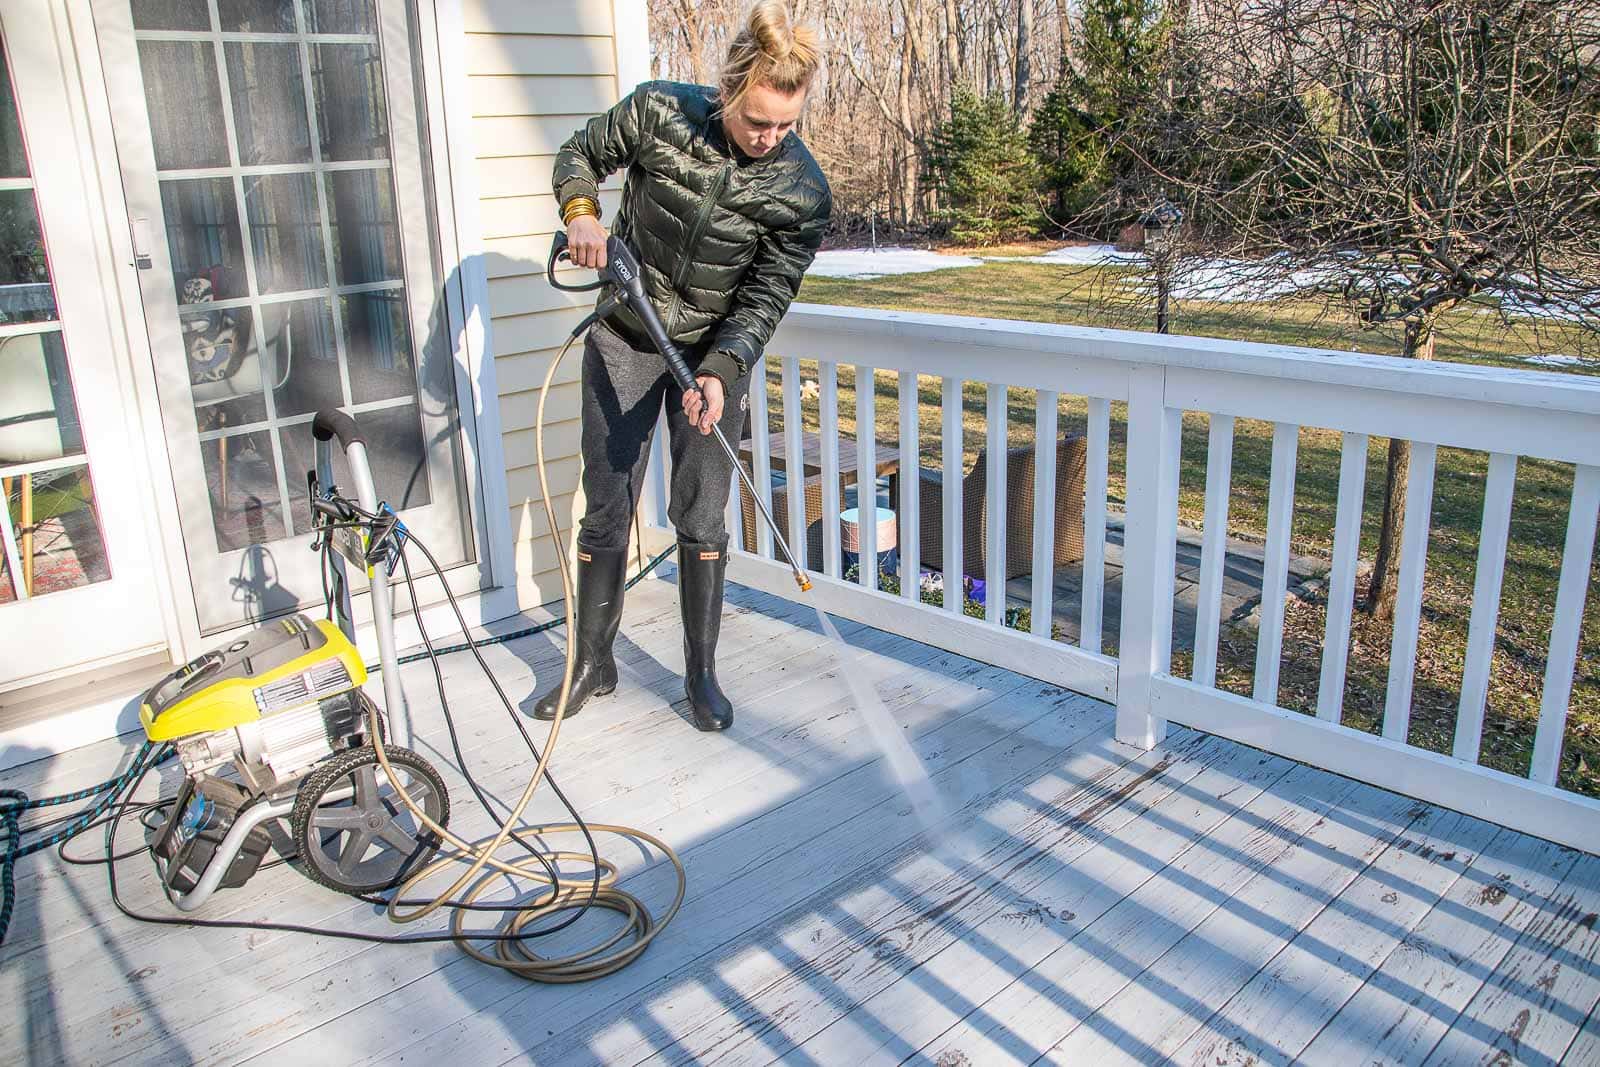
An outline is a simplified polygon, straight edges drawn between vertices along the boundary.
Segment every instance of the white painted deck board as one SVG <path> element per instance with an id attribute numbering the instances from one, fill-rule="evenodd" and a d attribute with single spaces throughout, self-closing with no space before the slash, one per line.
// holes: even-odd
<path id="1" fill-rule="evenodd" d="M 720 665 L 740 715 L 729 735 L 699 736 L 683 720 L 674 585 L 646 582 L 631 593 L 620 649 L 624 685 L 564 727 L 556 773 L 587 817 L 638 825 L 675 843 L 689 867 L 690 901 L 661 941 L 625 973 L 580 987 L 538 987 L 474 964 L 449 946 L 378 946 L 285 934 L 140 926 L 110 910 L 102 873 L 37 856 L 22 862 L 18 916 L 0 956 L 0 1061 L 36 1063 L 276 1062 L 679 1063 L 1112 1062 L 1168 1057 L 1179 1063 L 1463 1062 L 1505 1053 L 1521 1062 L 1591 1062 L 1598 1050 L 1600 860 L 1201 734 L 1178 729 L 1149 754 L 1113 742 L 1111 707 L 877 630 L 844 624 L 878 693 L 934 774 L 953 837 L 927 834 L 884 774 L 807 606 L 731 588 Z M 371 908 L 325 892 L 284 866 L 217 896 L 204 915 L 397 930 Z M 444 661 L 468 759 L 495 796 L 516 792 L 528 761 L 467 656 Z M 10 772 L 1 779 L 39 794 L 112 773 L 126 749 L 108 742 Z M 542 635 L 488 652 L 514 701 L 543 690 L 560 667 L 561 642 Z M 458 827 L 469 833 L 489 826 L 444 755 L 430 752 L 452 788 Z M 406 669 L 409 699 L 425 724 L 438 722 L 430 670 L 425 662 Z M 633 886 L 661 901 L 669 872 L 616 849 Z M 125 866 L 124 899 L 163 910 L 143 857 Z M 545 796 L 533 817 L 556 814 Z"/>

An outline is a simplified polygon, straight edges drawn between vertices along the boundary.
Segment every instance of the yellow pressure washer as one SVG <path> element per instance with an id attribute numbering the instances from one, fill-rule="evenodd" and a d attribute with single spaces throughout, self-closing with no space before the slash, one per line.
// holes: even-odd
<path id="1" fill-rule="evenodd" d="M 391 888 L 434 857 L 441 839 L 417 817 L 416 808 L 441 826 L 449 821 L 449 798 L 440 773 L 421 755 L 399 744 L 385 744 L 384 762 L 371 743 L 372 723 L 386 736 L 385 719 L 362 691 L 368 673 L 352 640 L 346 566 L 355 565 L 369 576 L 388 708 L 400 710 L 389 580 L 407 533 L 396 515 L 377 501 L 363 440 L 351 416 L 331 410 L 318 413 L 313 424 L 317 469 L 308 478 L 320 538 L 331 538 L 335 571 L 331 598 L 344 626 L 300 614 L 268 623 L 192 660 L 153 686 L 142 700 L 140 719 L 149 742 L 172 744 L 185 770 L 184 781 L 164 820 L 148 827 L 147 842 L 170 901 L 182 911 L 195 911 L 219 888 L 235 888 L 250 879 L 275 841 L 269 827 L 287 820 L 287 847 L 310 879 L 340 892 L 363 895 Z M 344 445 L 359 499 L 346 501 L 332 485 L 331 439 Z M 361 510 L 382 516 L 371 524 L 356 521 Z"/>

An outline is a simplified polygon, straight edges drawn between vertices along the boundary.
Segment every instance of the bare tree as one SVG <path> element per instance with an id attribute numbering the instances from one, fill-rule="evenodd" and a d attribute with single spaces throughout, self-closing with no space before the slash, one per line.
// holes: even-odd
<path id="1" fill-rule="evenodd" d="M 1430 359 L 1443 315 L 1468 301 L 1500 315 L 1552 316 L 1600 331 L 1600 7 L 1591 0 L 1347 0 L 1219 0 L 1196 23 L 1177 32 L 1161 98 L 1135 109 L 1121 143 L 1142 160 L 1150 192 L 1180 193 L 1212 254 L 1225 249 L 1260 286 L 1321 294 L 1368 326 L 1391 322 L 1403 326 L 1406 357 Z M 1381 617 L 1392 615 L 1410 444 L 1390 441 L 1380 537 L 1364 610 Z"/>
<path id="2" fill-rule="evenodd" d="M 1017 0 L 1017 20 L 1016 53 L 1014 59 L 1014 81 L 1013 106 L 1019 115 L 1024 115 L 1028 112 L 1030 77 L 1030 65 L 1034 20 L 1033 0 Z"/>

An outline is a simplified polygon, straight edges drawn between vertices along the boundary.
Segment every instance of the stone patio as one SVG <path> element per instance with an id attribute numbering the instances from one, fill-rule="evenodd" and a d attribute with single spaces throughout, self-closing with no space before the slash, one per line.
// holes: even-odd
<path id="1" fill-rule="evenodd" d="M 1265 546 L 1230 537 L 1227 547 L 1222 594 L 1222 623 L 1246 621 L 1252 623 L 1261 598 Z M 1175 586 L 1173 632 L 1175 652 L 1193 649 L 1198 604 L 1203 534 L 1200 530 L 1179 526 L 1175 557 Z M 1119 646 L 1123 564 L 1124 525 L 1120 515 L 1107 520 L 1103 620 L 1103 649 L 1114 656 Z M 1069 643 L 1077 643 L 1080 633 L 1083 569 L 1080 561 L 1057 569 L 1054 577 L 1053 618 Z M 1321 559 L 1290 555 L 1286 594 L 1302 598 L 1323 588 L 1330 565 Z M 1026 607 L 1031 603 L 1032 575 L 1024 575 L 1007 582 L 1007 603 L 1012 606 Z"/>

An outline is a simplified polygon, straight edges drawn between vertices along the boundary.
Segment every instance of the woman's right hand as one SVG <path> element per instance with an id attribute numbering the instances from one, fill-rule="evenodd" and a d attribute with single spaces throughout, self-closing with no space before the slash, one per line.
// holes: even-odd
<path id="1" fill-rule="evenodd" d="M 578 266 L 599 271 L 605 267 L 607 232 L 598 219 L 591 215 L 584 215 L 574 219 L 567 227 L 568 253 L 572 261 Z"/>

